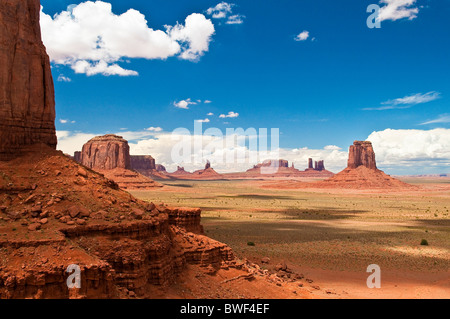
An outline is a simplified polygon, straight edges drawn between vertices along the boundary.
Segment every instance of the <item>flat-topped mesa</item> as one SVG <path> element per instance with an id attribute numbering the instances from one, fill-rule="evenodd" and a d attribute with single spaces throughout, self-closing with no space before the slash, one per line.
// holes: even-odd
<path id="1" fill-rule="evenodd" d="M 131 169 L 138 171 L 143 170 L 156 170 L 156 165 L 155 160 L 152 156 L 146 155 L 141 155 L 137 156 L 133 155 L 132 154 L 130 164 L 131 162 Z"/>
<path id="2" fill-rule="evenodd" d="M 259 167 L 276 167 L 283 168 L 281 167 L 288 168 L 289 168 L 289 162 L 286 160 L 281 159 L 279 160 L 267 160 L 262 163 L 262 164 L 256 166 Z"/>
<path id="3" fill-rule="evenodd" d="M 310 187 L 325 188 L 338 188 L 363 189 L 414 188 L 412 186 L 394 178 L 393 178 L 377 168 L 375 158 L 375 154 L 371 142 L 365 141 L 355 141 L 353 145 L 350 148 L 349 154 L 348 167 L 331 178 L 322 182 L 312 183 Z"/>
<path id="4" fill-rule="evenodd" d="M 86 143 L 83 147 L 81 158 L 81 163 L 90 168 L 96 170 L 111 170 L 116 168 L 129 169 L 131 168 L 131 162 L 128 142 L 120 136 L 110 134 L 108 135 L 95 137 Z"/>
<path id="5" fill-rule="evenodd" d="M 1 0 L 0 5 L 0 63 L 0 160 L 8 160 L 18 156 L 22 149 L 35 144 L 45 144 L 56 149 L 57 140 L 55 130 L 55 107 L 54 88 L 49 59 L 42 41 L 39 24 L 40 6 L 39 0 Z"/>
<path id="6" fill-rule="evenodd" d="M 165 166 L 164 166 L 160 164 L 156 164 L 156 171 L 159 172 L 163 173 L 167 173 Z"/>
<path id="7" fill-rule="evenodd" d="M 348 164 L 348 168 L 355 169 L 361 166 L 364 166 L 368 168 L 373 170 L 377 170 L 375 155 L 373 148 L 372 143 L 368 141 L 355 141 L 351 147 L 350 145 Z"/>

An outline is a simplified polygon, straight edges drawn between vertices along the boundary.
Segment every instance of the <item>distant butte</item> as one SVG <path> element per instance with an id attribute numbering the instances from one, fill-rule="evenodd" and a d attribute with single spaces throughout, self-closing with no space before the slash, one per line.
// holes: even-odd
<path id="1" fill-rule="evenodd" d="M 371 142 L 367 141 L 355 141 L 353 145 L 350 146 L 349 152 L 348 167 L 331 178 L 322 182 L 311 184 L 311 187 L 340 188 L 366 189 L 377 188 L 381 188 L 385 189 L 390 188 L 398 188 L 413 187 L 386 174 L 377 168 L 374 149 Z"/>
<path id="2" fill-rule="evenodd" d="M 324 161 L 316 162 L 316 168 L 313 168 L 313 159 L 308 159 L 308 169 L 301 171 L 295 168 L 293 163 L 289 167 L 289 161 L 282 159 L 277 160 L 267 160 L 262 163 L 257 165 L 243 173 L 237 173 L 223 174 L 227 178 L 245 178 L 252 179 L 282 178 L 327 178 L 333 176 L 333 173 L 325 169 Z"/>
<path id="3" fill-rule="evenodd" d="M 109 134 L 107 135 L 95 137 L 86 143 L 83 147 L 81 154 L 74 153 L 74 158 L 80 158 L 80 162 L 87 167 L 100 173 L 114 181 L 123 189 L 150 189 L 156 187 L 162 187 L 162 185 L 154 181 L 150 178 L 132 170 L 132 164 L 136 165 L 140 168 L 144 168 L 148 165 L 156 168 L 153 161 L 150 160 L 151 157 L 140 157 L 132 159 L 129 147 L 128 142 L 120 136 Z"/>

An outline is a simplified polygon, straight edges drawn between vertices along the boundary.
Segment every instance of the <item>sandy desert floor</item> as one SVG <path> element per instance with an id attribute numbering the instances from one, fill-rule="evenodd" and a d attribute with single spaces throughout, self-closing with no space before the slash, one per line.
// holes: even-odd
<path id="1" fill-rule="evenodd" d="M 170 205 L 202 208 L 202 221 L 207 235 L 231 246 L 237 255 L 269 269 L 284 260 L 290 268 L 305 276 L 305 290 L 314 290 L 316 296 L 327 298 L 450 298 L 450 179 L 409 178 L 404 181 L 417 185 L 418 189 L 404 191 L 316 189 L 276 189 L 277 182 L 268 181 L 165 181 L 165 188 L 149 191 L 135 191 L 131 193 L 139 198 L 155 202 L 164 202 Z M 369 274 L 366 270 L 371 263 L 381 266 L 381 289 L 368 289 L 366 283 Z M 260 263 L 265 256 L 271 259 L 269 264 Z M 421 246 L 422 239 L 428 240 L 429 246 Z"/>

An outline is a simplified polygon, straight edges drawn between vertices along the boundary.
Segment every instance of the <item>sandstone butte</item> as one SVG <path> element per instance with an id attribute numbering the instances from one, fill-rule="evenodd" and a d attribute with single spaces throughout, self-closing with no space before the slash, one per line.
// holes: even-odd
<path id="1" fill-rule="evenodd" d="M 393 178 L 377 168 L 375 154 L 372 143 L 368 141 L 355 141 L 353 145 L 350 146 L 348 164 L 347 168 L 325 181 L 316 183 L 312 183 L 307 187 L 341 188 L 364 189 L 373 189 L 380 188 L 384 189 L 393 188 L 411 188 L 412 186 L 397 179 Z"/>
<path id="2" fill-rule="evenodd" d="M 138 157 L 138 161 L 130 155 L 130 150 L 128 141 L 117 135 L 109 134 L 107 135 L 95 137 L 87 142 L 83 147 L 81 153 L 75 152 L 74 159 L 79 161 L 81 164 L 102 174 L 106 177 L 114 181 L 123 189 L 150 189 L 156 187 L 162 187 L 163 185 L 152 180 L 149 176 L 145 176 L 139 173 L 138 170 L 132 170 L 133 164 L 140 170 L 145 166 L 154 167 L 154 161 L 147 157 Z"/>
<path id="3" fill-rule="evenodd" d="M 157 179 L 164 180 L 171 179 L 165 172 L 165 168 L 161 165 L 157 165 L 155 160 L 152 156 L 148 155 L 131 155 L 130 157 L 131 169 L 143 175 L 153 179 Z"/>
<path id="4" fill-rule="evenodd" d="M 324 161 L 316 162 L 316 169 L 312 166 L 313 160 L 309 158 L 309 168 L 303 171 L 296 169 L 293 164 L 290 166 L 287 160 L 279 159 L 281 160 L 267 160 L 242 173 L 233 173 L 223 174 L 223 176 L 229 179 L 256 179 L 287 178 L 327 178 L 333 176 L 333 173 L 325 169 Z"/>
<path id="5" fill-rule="evenodd" d="M 229 268 L 220 281 L 229 273 L 244 279 L 261 277 L 264 283 L 260 296 L 268 298 L 270 292 L 283 296 L 284 289 L 267 282 L 261 269 L 254 268 L 250 263 L 237 261 L 229 247 L 202 235 L 200 209 L 168 207 L 138 200 L 119 188 L 117 184 L 85 166 L 79 164 L 55 149 L 56 141 L 53 119 L 55 110 L 50 65 L 39 35 L 39 0 L 2 0 L 0 4 L 1 74 L 0 91 L 2 95 L 0 106 L 1 119 L 0 134 L 2 142 L 0 168 L 0 237 L 0 298 L 155 298 L 155 292 L 162 291 L 161 298 L 167 297 L 165 289 L 171 289 L 173 297 L 183 298 L 187 294 L 170 285 L 182 279 L 192 284 L 186 290 L 193 290 L 200 281 L 193 285 L 195 274 L 214 274 Z M 81 271 L 81 288 L 68 289 L 66 271 L 70 265 L 78 265 Z M 100 162 L 105 168 L 116 163 L 127 170 L 128 161 L 121 156 L 122 149 L 111 144 L 117 156 Z M 220 285 L 210 288 L 214 282 L 214 276 L 207 276 L 201 296 L 217 295 Z M 241 296 L 246 293 L 236 285 L 234 296 Z M 276 280 L 281 285 L 288 285 L 280 279 Z M 226 288 L 233 288 L 232 281 Z"/>
<path id="6" fill-rule="evenodd" d="M 205 163 L 205 168 L 200 170 L 195 171 L 192 173 L 185 171 L 184 167 L 182 167 L 178 166 L 177 171 L 176 171 L 172 173 L 167 173 L 168 176 L 174 179 L 197 180 L 218 180 L 223 179 L 223 175 L 216 172 L 211 166 L 210 162 L 208 160 L 206 164 Z"/>
<path id="7" fill-rule="evenodd" d="M 20 150 L 37 143 L 43 143 L 55 149 L 57 142 L 55 131 L 55 111 L 54 88 L 49 59 L 41 39 L 39 21 L 40 1 L 23 1 L 1 0 L 0 5 L 0 21 L 2 22 L 0 32 L 0 160 L 12 159 Z"/>

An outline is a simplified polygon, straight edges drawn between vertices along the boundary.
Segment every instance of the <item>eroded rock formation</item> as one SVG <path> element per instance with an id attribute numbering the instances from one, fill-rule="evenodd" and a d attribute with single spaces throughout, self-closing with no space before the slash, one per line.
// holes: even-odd
<path id="1" fill-rule="evenodd" d="M 86 143 L 83 147 L 81 155 L 81 163 L 87 167 L 96 170 L 111 170 L 116 168 L 129 169 L 131 168 L 131 162 L 128 142 L 120 136 L 110 134 L 108 135 L 95 137 Z"/>
<path id="2" fill-rule="evenodd" d="M 232 267 L 235 262 L 230 248 L 201 234 L 200 209 L 174 209 L 138 200 L 120 189 L 116 183 L 55 150 L 53 90 L 47 57 L 39 35 L 39 0 L 1 0 L 0 8 L 1 75 L 0 79 L 1 105 L 0 131 L 2 159 L 9 159 L 0 163 L 0 226 L 2 235 L 0 239 L 0 298 L 116 298 L 153 297 L 148 293 L 150 286 L 173 283 L 188 264 L 217 271 L 224 265 Z M 121 169 L 126 170 L 129 166 L 126 141 L 114 136 L 93 139 L 84 149 L 80 159 L 90 168 L 108 170 Z M 81 274 L 81 288 L 69 289 L 66 282 L 69 266 L 79 267 Z M 16 153 L 22 146 L 27 146 L 25 153 Z"/>
<path id="3" fill-rule="evenodd" d="M 348 164 L 348 168 L 352 169 L 356 169 L 360 166 L 363 166 L 373 170 L 377 170 L 375 155 L 373 148 L 372 143 L 368 141 L 355 141 L 351 147 L 350 145 Z"/>
<path id="4" fill-rule="evenodd" d="M 156 165 L 155 160 L 152 156 L 146 155 L 138 156 L 132 155 L 131 158 L 131 169 L 138 171 L 145 171 L 156 170 Z"/>
<path id="5" fill-rule="evenodd" d="M 318 171 L 324 171 L 325 169 L 324 161 L 322 160 L 313 162 L 313 159 L 311 158 L 309 158 L 308 163 L 308 167 L 305 171 L 305 172 Z M 314 167 L 313 165 L 314 162 Z"/>
<path id="6" fill-rule="evenodd" d="M 263 162 L 263 163 L 256 166 L 257 168 L 262 167 L 277 167 L 281 168 L 281 167 L 285 168 L 289 168 L 289 162 L 286 160 L 281 159 L 279 160 L 267 160 Z"/>
<path id="7" fill-rule="evenodd" d="M 81 163 L 81 156 L 82 152 L 80 151 L 76 151 L 75 153 L 74 151 L 74 155 L 73 158 L 76 162 Z"/>
<path id="8" fill-rule="evenodd" d="M 133 155 L 130 157 L 131 169 L 132 170 L 144 176 L 154 179 L 163 180 L 170 179 L 164 172 L 160 172 L 157 170 L 157 166 L 153 157 L 149 155 Z"/>
<path id="9" fill-rule="evenodd" d="M 161 173 L 167 173 L 165 166 L 164 166 L 160 164 L 156 164 L 156 170 Z"/>
<path id="10" fill-rule="evenodd" d="M 392 188 L 408 188 L 412 186 L 394 178 L 377 169 L 374 150 L 371 142 L 367 141 L 355 141 L 353 145 L 349 147 L 349 152 L 348 167 L 328 180 L 310 186 L 312 187 L 337 188 L 372 189 L 381 188 L 385 189 Z"/>
<path id="11" fill-rule="evenodd" d="M 54 88 L 49 59 L 42 42 L 39 22 L 40 4 L 39 0 L 1 0 L 0 5 L 0 137 L 0 160 L 8 160 L 19 154 L 21 149 L 30 145 L 41 143 L 55 148 L 57 142 L 54 123 L 55 117 L 55 109 Z"/>
<path id="12" fill-rule="evenodd" d="M 184 167 L 177 166 L 177 170 L 174 172 L 169 174 L 172 176 L 177 177 L 181 176 L 192 175 L 192 173 L 188 172 L 184 169 Z"/>
<path id="13" fill-rule="evenodd" d="M 185 298 L 186 292 L 198 286 L 197 278 L 204 277 L 205 297 L 220 296 L 220 291 L 228 290 L 237 278 L 247 280 L 268 277 L 267 273 L 247 262 L 238 262 L 229 247 L 201 234 L 200 209 L 175 209 L 139 200 L 120 189 L 115 182 L 80 164 L 54 149 L 54 145 L 40 140 L 41 144 L 28 146 L 25 153 L 15 156 L 9 161 L 0 161 L 0 298 L 80 298 L 156 298 L 153 292 L 162 291 L 162 298 L 169 289 L 170 297 Z M 39 0 L 1 0 L 0 5 L 2 28 L 20 24 L 28 19 L 35 21 L 28 26 L 36 31 L 38 27 Z M 10 127 L 0 126 L 3 145 L 21 145 L 22 138 L 6 132 Z M 70 288 L 67 284 L 68 277 L 77 267 L 80 271 L 80 288 Z M 255 291 L 247 292 L 239 283 L 232 297 L 255 296 Z M 118 162 L 115 169 L 119 169 L 122 162 L 116 154 L 113 159 L 91 162 L 107 166 Z M 221 271 L 218 282 L 228 282 L 226 288 L 209 285 L 214 282 L 209 276 Z M 269 279 L 281 287 L 288 284 L 274 273 Z M 26 68 L 13 71 L 12 77 L 22 77 L 22 70 L 30 77 Z M 1 68 L 12 69 L 15 62 L 9 59 Z M 188 278 L 185 289 L 179 287 L 179 278 Z M 47 109 L 41 108 L 37 118 L 45 118 Z M 23 94 L 31 97 L 33 88 L 27 87 Z M 0 82 L 0 91 L 4 92 L 8 82 Z M 261 295 L 266 298 L 275 295 L 272 290 Z M 290 289 L 298 290 L 299 283 L 292 282 Z M 41 45 L 40 39 L 36 40 L 25 45 Z M 167 290 L 160 286 L 178 282 Z M 266 292 L 269 285 L 261 285 L 260 291 Z M 21 120 L 25 123 L 29 114 L 22 114 Z M 23 61 L 25 66 L 35 57 Z M 11 17 L 11 21 L 3 21 L 5 16 Z"/>
<path id="14" fill-rule="evenodd" d="M 173 208 L 160 204 L 156 205 L 136 199 L 118 188 L 117 184 L 95 172 L 84 168 L 61 153 L 50 149 L 40 148 L 33 152 L 8 162 L 0 162 L 0 219 L 4 236 L 0 242 L 0 298 L 105 298 L 130 297 L 129 293 L 143 297 L 152 297 L 147 294 L 150 285 L 163 285 L 173 283 L 188 264 L 203 267 L 212 267 L 217 270 L 225 263 L 232 261 L 232 252 L 227 246 L 203 236 L 199 209 L 185 208 Z M 68 289 L 66 283 L 67 276 L 66 269 L 71 263 L 81 267 L 82 289 L 73 292 Z"/>
<path id="15" fill-rule="evenodd" d="M 315 162 L 316 166 L 316 169 L 314 169 L 313 164 L 313 160 L 310 158 L 308 161 L 308 166 L 309 168 L 304 171 L 301 171 L 295 168 L 294 162 L 290 168 L 288 160 L 271 160 L 265 161 L 261 164 L 256 165 L 251 169 L 248 170 L 244 173 L 234 173 L 225 175 L 226 178 L 271 178 L 275 177 L 280 178 L 280 177 L 293 178 L 327 178 L 335 175 L 331 172 L 325 170 L 324 163 L 323 161 Z"/>
<path id="16" fill-rule="evenodd" d="M 155 167 L 153 157 L 140 156 L 132 158 L 130 154 L 128 142 L 120 136 L 114 135 L 105 135 L 96 137 L 87 142 L 83 147 L 80 163 L 104 175 L 108 178 L 114 180 L 122 189 L 150 189 L 154 187 L 162 187 L 163 185 L 151 179 L 151 172 L 156 170 L 148 170 L 142 169 L 148 167 Z M 147 174 L 141 174 L 140 170 L 132 171 L 132 161 L 138 167 Z"/>

